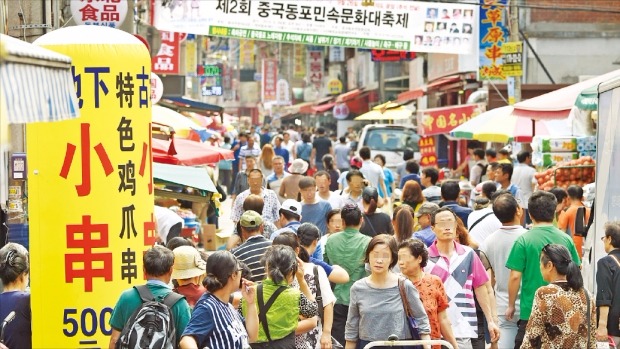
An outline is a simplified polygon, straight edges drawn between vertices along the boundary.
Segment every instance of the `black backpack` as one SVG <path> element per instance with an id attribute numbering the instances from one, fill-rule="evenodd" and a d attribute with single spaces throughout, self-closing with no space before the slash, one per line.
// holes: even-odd
<path id="1" fill-rule="evenodd" d="M 482 163 L 478 162 L 480 163 L 476 163 L 476 166 L 480 166 L 482 169 L 481 173 L 481 177 L 485 175 L 486 175 L 487 170 L 487 166 Z"/>
<path id="2" fill-rule="evenodd" d="M 116 344 L 116 349 L 172 349 L 177 346 L 175 325 L 173 315 L 171 309 L 175 303 L 184 298 L 183 296 L 175 292 L 171 292 L 164 298 L 163 303 L 157 301 L 149 289 L 146 285 L 133 286 L 139 293 L 142 303 L 133 313 L 126 323 Z"/>

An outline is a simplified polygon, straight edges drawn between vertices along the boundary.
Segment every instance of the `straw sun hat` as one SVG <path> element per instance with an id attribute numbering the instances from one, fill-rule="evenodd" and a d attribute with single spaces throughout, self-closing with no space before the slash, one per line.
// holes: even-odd
<path id="1" fill-rule="evenodd" d="M 206 263 L 202 258 L 198 250 L 192 246 L 182 246 L 175 248 L 173 252 L 175 257 L 172 275 L 172 279 L 189 279 L 206 273 Z"/>

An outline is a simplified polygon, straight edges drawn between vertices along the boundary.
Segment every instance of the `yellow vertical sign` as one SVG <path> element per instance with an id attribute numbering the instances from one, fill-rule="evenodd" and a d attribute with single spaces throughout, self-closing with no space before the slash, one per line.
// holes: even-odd
<path id="1" fill-rule="evenodd" d="M 27 140 L 31 270 L 32 342 L 34 348 L 89 348 L 107 346 L 111 329 L 108 323 L 115 303 L 123 290 L 143 282 L 142 255 L 155 240 L 153 213 L 152 161 L 150 130 L 151 111 L 150 100 L 150 57 L 146 47 L 135 37 L 122 31 L 99 26 L 77 26 L 57 30 L 40 37 L 35 44 L 71 57 L 75 88 L 81 113 L 81 118 L 59 122 L 31 124 L 27 126 Z"/>
<path id="2" fill-rule="evenodd" d="M 185 67 L 186 75 L 192 77 L 197 75 L 197 57 L 196 40 L 185 40 Z"/>
<path id="3" fill-rule="evenodd" d="M 306 45 L 296 44 L 294 47 L 294 76 L 297 77 L 302 78 L 306 76 L 306 64 L 307 58 Z"/>
<path id="4" fill-rule="evenodd" d="M 254 67 L 254 40 L 240 40 L 239 49 L 240 50 L 239 55 L 240 66 L 243 68 L 249 68 Z"/>

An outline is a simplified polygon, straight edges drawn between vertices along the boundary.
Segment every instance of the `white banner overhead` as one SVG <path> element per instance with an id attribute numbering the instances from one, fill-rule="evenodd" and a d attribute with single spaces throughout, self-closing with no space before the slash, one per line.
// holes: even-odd
<path id="1" fill-rule="evenodd" d="M 283 1 L 232 0 L 194 1 L 166 1 L 164 6 L 161 0 L 156 0 L 154 20 L 156 27 L 160 30 L 245 39 L 284 42 L 300 44 L 423 52 L 435 52 L 461 54 L 472 53 L 474 44 L 474 24 L 477 18 L 478 6 L 466 4 L 387 0 L 374 2 L 374 6 L 363 6 L 361 0 Z"/>

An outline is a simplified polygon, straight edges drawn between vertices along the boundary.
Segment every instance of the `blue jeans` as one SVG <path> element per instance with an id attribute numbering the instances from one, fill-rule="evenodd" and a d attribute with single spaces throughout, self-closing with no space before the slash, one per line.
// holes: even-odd
<path id="1" fill-rule="evenodd" d="M 517 336 L 518 328 L 517 322 L 514 318 L 513 321 L 508 321 L 503 314 L 498 316 L 499 320 L 500 338 L 498 342 L 498 348 L 510 348 L 514 346 L 515 340 L 516 334 Z"/>

